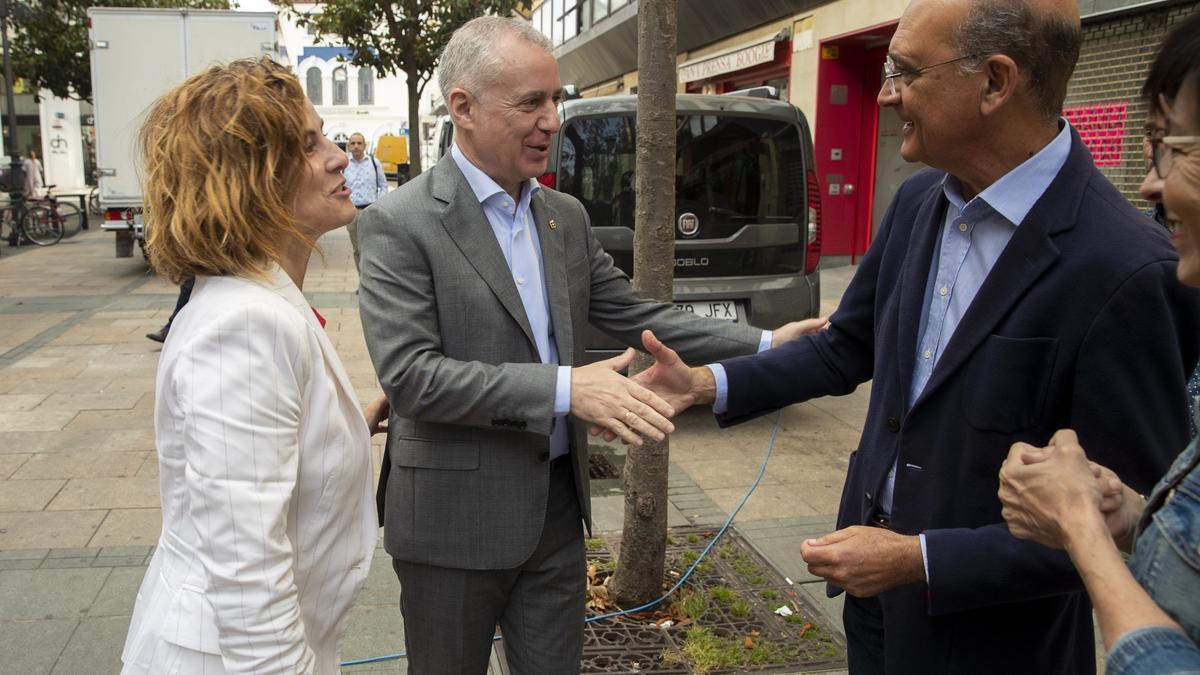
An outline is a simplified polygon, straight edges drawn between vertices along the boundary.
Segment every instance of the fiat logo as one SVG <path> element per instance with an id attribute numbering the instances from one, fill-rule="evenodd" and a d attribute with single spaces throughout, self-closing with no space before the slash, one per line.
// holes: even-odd
<path id="1" fill-rule="evenodd" d="M 699 230 L 699 222 L 697 216 L 693 213 L 688 212 L 680 215 L 678 219 L 677 227 L 680 234 L 688 237 L 695 236 Z"/>

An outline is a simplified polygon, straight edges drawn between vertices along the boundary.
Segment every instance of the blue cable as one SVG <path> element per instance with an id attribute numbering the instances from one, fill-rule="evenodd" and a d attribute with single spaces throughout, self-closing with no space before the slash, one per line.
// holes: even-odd
<path id="1" fill-rule="evenodd" d="M 634 608 L 586 618 L 584 623 L 592 623 L 640 612 L 661 604 L 681 588 L 728 529 L 737 515 L 760 484 L 773 451 L 780 426 L 782 411 L 778 411 L 776 415 L 766 454 L 761 464 L 757 475 L 747 492 L 706 547 L 674 586 L 657 599 Z M 406 651 L 393 654 L 341 662 L 341 666 L 363 665 L 403 658 L 407 655 Z M 498 634 L 493 637 L 494 642 L 503 638 Z"/>

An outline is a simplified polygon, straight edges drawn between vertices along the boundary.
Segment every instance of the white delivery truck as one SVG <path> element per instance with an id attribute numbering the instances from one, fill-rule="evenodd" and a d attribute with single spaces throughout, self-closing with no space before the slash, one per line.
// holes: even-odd
<path id="1" fill-rule="evenodd" d="M 110 8 L 88 8 L 91 68 L 96 139 L 96 160 L 100 204 L 105 214 L 104 229 L 116 232 L 116 257 L 131 257 L 135 240 L 145 249 L 141 181 L 136 140 L 149 105 L 172 87 L 213 64 L 263 55 L 279 59 L 277 14 L 273 13 L 211 10 Z"/>

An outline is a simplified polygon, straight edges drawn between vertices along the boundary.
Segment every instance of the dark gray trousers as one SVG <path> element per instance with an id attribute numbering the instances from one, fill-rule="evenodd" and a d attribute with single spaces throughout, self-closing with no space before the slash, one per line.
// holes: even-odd
<path id="1" fill-rule="evenodd" d="M 583 639 L 585 559 L 581 518 L 568 455 L 552 464 L 546 517 L 541 539 L 532 556 L 519 568 L 499 570 L 472 570 L 439 567 L 392 560 L 399 580 L 409 672 L 416 675 L 437 674 L 486 674 L 494 630 L 499 623 L 504 637 L 504 651 L 510 671 L 516 675 L 534 674 L 563 675 L 579 673 Z"/>

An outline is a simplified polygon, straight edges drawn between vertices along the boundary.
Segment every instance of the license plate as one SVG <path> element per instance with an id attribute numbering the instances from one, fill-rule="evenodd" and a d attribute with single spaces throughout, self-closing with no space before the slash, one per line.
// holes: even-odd
<path id="1" fill-rule="evenodd" d="M 702 302 L 684 302 L 675 304 L 676 310 L 685 311 L 703 317 L 735 322 L 740 322 L 744 314 L 742 303 L 734 301 L 704 301 Z"/>

